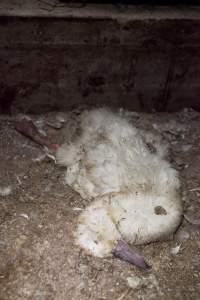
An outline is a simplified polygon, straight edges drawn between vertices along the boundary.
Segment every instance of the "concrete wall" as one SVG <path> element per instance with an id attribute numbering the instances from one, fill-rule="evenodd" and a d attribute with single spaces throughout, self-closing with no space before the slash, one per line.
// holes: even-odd
<path id="1" fill-rule="evenodd" d="M 71 109 L 81 104 L 91 104 L 121 106 L 131 109 L 149 111 L 172 111 L 181 109 L 186 106 L 200 110 L 200 20 L 197 16 L 193 18 L 166 17 L 156 18 L 130 18 L 121 20 L 112 18 L 68 17 L 58 17 L 38 18 L 34 17 L 24 18 L 11 16 L 7 17 L 0 17 L 0 113 L 13 113 L 20 111 L 31 113 L 53 110 Z"/>

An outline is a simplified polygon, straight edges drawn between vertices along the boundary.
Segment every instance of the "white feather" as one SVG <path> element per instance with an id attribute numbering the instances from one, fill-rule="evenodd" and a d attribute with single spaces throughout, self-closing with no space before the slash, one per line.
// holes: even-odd
<path id="1" fill-rule="evenodd" d="M 0 196 L 7 196 L 11 194 L 12 190 L 11 186 L 6 186 L 8 187 L 0 187 Z"/>
<path id="2" fill-rule="evenodd" d="M 180 185 L 177 173 L 164 158 L 167 152 L 167 147 L 160 142 L 154 135 L 137 129 L 130 124 L 127 119 L 107 109 L 97 109 L 90 111 L 85 111 L 80 115 L 81 135 L 70 144 L 64 144 L 58 151 L 57 156 L 58 162 L 67 167 L 66 178 L 66 183 L 73 187 L 84 199 L 95 199 L 81 214 L 79 218 L 79 224 L 75 235 L 77 243 L 91 254 L 101 257 L 109 254 L 120 237 L 135 244 L 139 244 L 161 239 L 174 232 L 180 222 L 182 211 L 182 205 L 178 190 Z M 151 152 L 148 143 L 156 150 Z"/>

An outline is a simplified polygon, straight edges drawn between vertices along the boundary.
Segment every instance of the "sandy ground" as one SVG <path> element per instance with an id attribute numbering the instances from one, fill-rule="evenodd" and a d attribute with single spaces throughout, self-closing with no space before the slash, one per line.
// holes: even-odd
<path id="1" fill-rule="evenodd" d="M 58 166 L 51 157 L 45 155 L 44 149 L 14 130 L 13 119 L 5 116 L 0 116 L 0 300 L 28 299 L 41 300 L 65 300 L 69 299 L 82 300 L 163 299 L 199 299 L 200 291 L 200 240 L 199 225 L 190 224 L 200 222 L 200 186 L 199 182 L 200 168 L 200 153 L 199 149 L 200 139 L 200 113 L 188 109 L 174 114 L 133 114 L 132 120 L 136 126 L 157 131 L 169 142 L 171 153 L 169 158 L 173 164 L 180 172 L 185 213 L 190 222 L 184 219 L 173 240 L 138 247 L 138 251 L 143 254 L 148 262 L 152 265 L 151 273 L 145 273 L 115 258 L 99 259 L 88 256 L 74 244 L 72 232 L 75 228 L 77 216 L 86 204 L 79 196 L 63 183 L 64 169 Z M 65 140 L 74 127 L 66 122 L 60 130 L 43 124 L 47 121 L 56 124 L 55 120 L 62 115 L 58 113 L 51 113 L 44 116 L 33 116 L 36 123 L 50 134 L 53 140 L 60 143 Z M 68 113 L 61 116 L 67 120 Z"/>

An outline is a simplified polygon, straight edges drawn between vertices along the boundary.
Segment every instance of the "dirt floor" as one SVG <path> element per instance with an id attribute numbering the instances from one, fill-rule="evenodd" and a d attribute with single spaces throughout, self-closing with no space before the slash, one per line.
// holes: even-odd
<path id="1" fill-rule="evenodd" d="M 175 114 L 143 114 L 135 113 L 131 114 L 132 121 L 136 126 L 159 132 L 165 140 L 169 142 L 171 153 L 169 157 L 172 163 L 180 172 L 182 184 L 185 217 L 173 240 L 137 247 L 152 267 L 152 272 L 144 273 L 132 266 L 115 258 L 98 259 L 87 255 L 73 243 L 73 231 L 76 226 L 77 217 L 86 204 L 77 193 L 73 192 L 63 181 L 64 169 L 55 164 L 53 153 L 46 153 L 44 149 L 14 130 L 14 119 L 6 116 L 0 116 L 0 300 L 28 299 L 41 300 L 89 300 L 172 299 L 199 299 L 200 291 L 200 197 L 200 185 L 199 181 L 200 171 L 200 113 L 186 109 Z M 32 116 L 38 126 L 50 134 L 54 141 L 60 143 L 67 139 L 73 130 L 73 122 L 68 124 L 68 113 L 51 113 L 44 116 Z M 62 127 L 57 129 L 52 127 Z"/>

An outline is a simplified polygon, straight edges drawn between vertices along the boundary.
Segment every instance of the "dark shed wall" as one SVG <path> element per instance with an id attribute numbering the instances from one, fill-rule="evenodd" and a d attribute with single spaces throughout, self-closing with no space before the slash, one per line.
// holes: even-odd
<path id="1" fill-rule="evenodd" d="M 20 111 L 31 113 L 37 113 L 55 110 L 71 109 L 80 104 L 91 104 L 120 106 L 135 110 L 152 111 L 172 111 L 181 109 L 186 106 L 200 110 L 200 20 L 173 19 L 157 20 L 150 19 L 121 22 L 107 19 L 65 18 L 5 18 L 0 19 L 0 69 L 1 73 L 0 84 L 0 113 L 6 113 Z"/>

